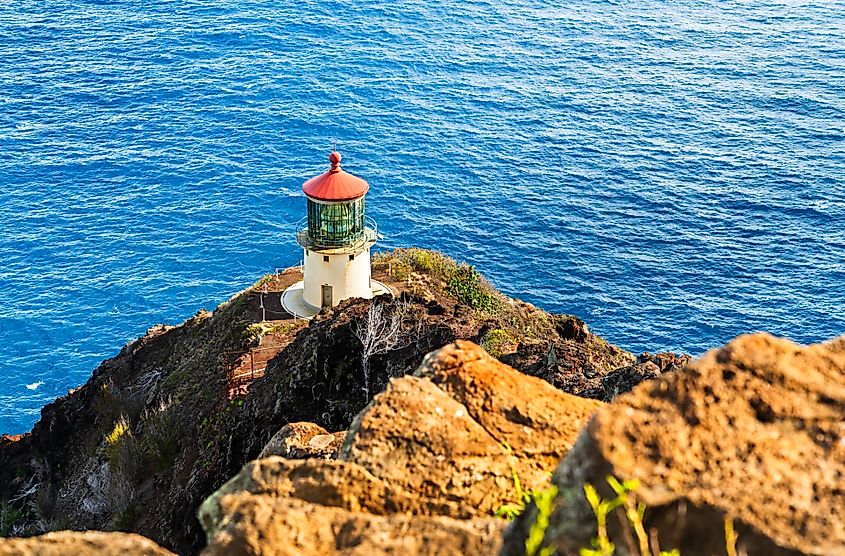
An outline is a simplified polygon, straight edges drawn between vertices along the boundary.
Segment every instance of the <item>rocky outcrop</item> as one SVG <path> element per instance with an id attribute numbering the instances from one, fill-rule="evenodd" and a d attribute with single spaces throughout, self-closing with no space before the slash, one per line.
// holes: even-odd
<path id="1" fill-rule="evenodd" d="M 412 514 L 435 513 L 437 508 L 425 506 L 411 494 L 376 477 L 355 463 L 342 461 L 295 461 L 274 456 L 252 462 L 204 503 L 200 511 L 200 519 L 211 541 L 207 554 L 251 553 L 256 554 L 351 554 L 366 547 L 370 554 L 381 554 L 396 550 L 403 554 L 458 554 L 463 546 L 479 554 L 496 552 L 504 524 L 500 520 L 482 519 L 469 522 L 439 517 L 412 516 Z"/>
<path id="2" fill-rule="evenodd" d="M 244 551 L 263 554 L 321 553 L 326 554 L 494 554 L 504 522 L 490 517 L 503 504 L 517 502 L 515 475 L 525 490 L 546 485 L 557 462 L 571 448 L 579 431 L 602 403 L 565 394 L 541 380 L 525 376 L 492 358 L 476 344 L 459 341 L 427 356 L 413 376 L 396 378 L 354 420 L 337 461 L 306 460 L 298 461 L 275 457 L 253 461 L 202 505 L 199 518 L 209 538 L 209 555 Z M 275 542 L 262 544 L 269 537 Z"/>
<path id="3" fill-rule="evenodd" d="M 673 353 L 665 352 L 656 354 L 644 353 L 637 357 L 636 363 L 615 369 L 593 379 L 588 387 L 581 391 L 581 395 L 607 402 L 612 401 L 615 397 L 632 389 L 638 384 L 658 377 L 664 373 L 680 370 L 690 363 L 690 355 L 678 355 Z"/>
<path id="4" fill-rule="evenodd" d="M 286 425 L 276 433 L 262 450 L 258 457 L 263 458 L 275 455 L 293 459 L 306 459 L 310 458 L 329 459 L 335 459 L 341 448 L 347 431 L 330 433 L 318 425 L 307 422 L 298 422 Z"/>
<path id="5" fill-rule="evenodd" d="M 589 332 L 586 324 L 576 317 L 568 315 L 557 315 L 553 317 L 556 334 L 543 340 L 527 338 L 520 342 L 516 350 L 501 357 L 502 361 L 528 374 L 542 378 L 565 392 L 609 402 L 617 395 L 628 391 L 639 383 L 656 377 L 663 373 L 681 369 L 690 362 L 690 357 L 667 352 L 655 354 L 646 353 L 636 356 L 611 344 Z"/>
<path id="6" fill-rule="evenodd" d="M 234 554 L 252 554 L 270 556 L 300 556 L 305 554 L 370 556 L 396 554 L 415 556 L 461 556 L 469 554 L 495 554 L 499 547 L 503 521 L 494 519 L 463 521 L 442 517 L 422 517 L 403 514 L 384 516 L 349 512 L 341 509 L 303 502 L 296 499 L 280 499 L 273 496 L 236 495 L 224 498 L 223 505 L 227 517 L 226 526 L 203 553 L 208 556 L 220 556 Z"/>
<path id="7" fill-rule="evenodd" d="M 28 435 L 0 437 L 0 530 L 29 536 L 56 527 L 121 529 L 141 532 L 181 554 L 202 551 L 207 533 L 208 554 L 491 554 L 499 551 L 505 520 L 491 518 L 494 511 L 520 503 L 520 491 L 547 487 L 552 470 L 558 491 L 544 490 L 552 504 L 533 503 L 506 533 L 503 555 L 525 554 L 527 532 L 549 517 L 541 544 L 564 554 L 577 553 L 595 534 L 595 518 L 583 495 L 588 482 L 609 500 L 608 475 L 639 481 L 633 496 L 648 507 L 643 523 L 665 549 L 679 547 L 684 555 L 725 553 L 725 519 L 737 528 L 739 554 L 845 554 L 845 429 L 845 339 L 806 348 L 764 335 L 744 336 L 683 369 L 689 358 L 672 354 L 634 356 L 593 335 L 579 318 L 553 315 L 492 291 L 473 270 L 418 250 L 383 260 L 380 281 L 396 277 L 397 299 L 349 300 L 309 322 L 254 322 L 260 297 L 252 287 L 210 313 L 201 312 L 178 327 L 156 327 L 99 367 L 87 384 L 44 408 L 41 420 Z M 67 532 L 26 539 L 0 540 L 0 554 L 168 553 L 152 543 L 131 535 Z M 227 365 L 270 333 L 276 350 L 263 376 L 236 389 L 227 386 Z M 398 318 L 400 342 L 379 352 L 363 354 L 360 334 L 375 312 L 387 319 Z M 608 519 L 608 532 L 620 555 L 631 551 L 624 520 Z M 292 276 L 283 273 L 258 284 L 276 294 Z M 479 342 L 500 360 L 461 338 Z M 424 359 L 427 351 L 452 343 Z"/>
<path id="8" fill-rule="evenodd" d="M 631 365 L 635 356 L 596 337 L 575 317 L 555 316 L 533 306 L 498 294 L 471 269 L 428 251 L 408 250 L 374 258 L 373 276 L 398 290 L 396 300 L 348 300 L 307 323 L 280 320 L 256 322 L 264 318 L 284 318 L 264 304 L 302 276 L 294 270 L 268 276 L 210 312 L 202 311 L 179 326 L 156 326 L 98 367 L 86 384 L 45 407 L 33 431 L 19 438 L 0 437 L 0 503 L 10 504 L 15 521 L 8 529 L 15 534 L 33 535 L 60 527 L 136 531 L 179 553 L 196 554 L 205 544 L 201 526 L 193 517 L 202 502 L 264 449 L 287 423 L 306 421 L 332 431 L 347 429 L 355 416 L 393 379 L 413 372 L 427 353 L 461 338 L 480 342 L 514 367 L 581 394 L 585 391 L 584 375 L 603 376 L 615 368 Z M 360 332 L 376 303 L 388 318 L 400 313 L 401 341 L 386 350 L 368 355 L 365 374 Z M 271 450 L 289 457 L 330 457 L 338 442 L 316 434 L 303 444 L 279 437 Z M 248 384 L 228 384 L 250 347 L 279 349 L 274 357 L 264 352 L 250 363 L 269 361 L 263 376 L 251 373 Z"/>
<path id="9" fill-rule="evenodd" d="M 564 391 L 574 394 L 586 396 L 589 391 L 600 387 L 602 378 L 616 369 L 636 364 L 636 358 L 633 354 L 610 344 L 601 338 L 590 333 L 586 324 L 576 317 L 569 315 L 555 315 L 552 319 L 555 335 L 547 335 L 542 339 L 524 338 L 514 352 L 501 356 L 502 361 L 529 374 L 543 379 Z"/>
<path id="10" fill-rule="evenodd" d="M 515 471 L 526 489 L 547 484 L 550 471 L 574 443 L 579 431 L 601 404 L 561 392 L 542 380 L 525 376 L 491 357 L 475 344 L 459 341 L 427 356 L 414 376 L 394 380 L 352 424 L 340 458 L 355 462 L 377 476 L 441 507 L 448 507 L 451 516 L 489 515 L 503 502 L 513 498 Z"/>
<path id="11" fill-rule="evenodd" d="M 162 548 L 150 540 L 139 535 L 113 532 L 109 533 L 94 531 L 75 532 L 71 531 L 62 531 L 29 538 L 0 539 L 0 556 L 65 556 L 69 555 L 80 556 L 174 556 L 171 552 Z"/>
<path id="12" fill-rule="evenodd" d="M 634 496 L 646 505 L 645 530 L 654 529 L 663 549 L 678 547 L 684 555 L 725 553 L 724 520 L 732 519 L 739 536 L 738 548 L 750 554 L 845 554 L 845 358 L 845 337 L 808 348 L 764 334 L 741 336 L 723 348 L 710 352 L 684 370 L 641 385 L 598 412 L 555 473 L 554 481 L 560 490 L 544 541 L 564 554 L 575 553 L 595 536 L 595 518 L 582 492 L 586 483 L 594 484 L 605 499 L 613 496 L 604 479 L 607 475 L 640 481 Z M 505 554 L 522 554 L 531 511 L 509 531 Z M 609 533 L 618 546 L 627 546 L 616 519 L 608 519 Z"/>

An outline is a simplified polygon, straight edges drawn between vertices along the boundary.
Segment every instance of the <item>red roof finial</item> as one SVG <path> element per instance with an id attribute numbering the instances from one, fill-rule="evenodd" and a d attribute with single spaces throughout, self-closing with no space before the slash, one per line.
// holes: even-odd
<path id="1" fill-rule="evenodd" d="M 340 168 L 339 166 L 342 159 L 341 154 L 335 150 L 329 156 L 329 160 L 331 163 L 331 172 L 337 172 Z"/>
<path id="2" fill-rule="evenodd" d="M 369 186 L 365 180 L 344 171 L 340 166 L 341 154 L 334 149 L 328 156 L 332 166 L 330 170 L 305 182 L 302 187 L 304 193 L 312 199 L 330 202 L 346 201 L 359 198 L 367 193 Z"/>

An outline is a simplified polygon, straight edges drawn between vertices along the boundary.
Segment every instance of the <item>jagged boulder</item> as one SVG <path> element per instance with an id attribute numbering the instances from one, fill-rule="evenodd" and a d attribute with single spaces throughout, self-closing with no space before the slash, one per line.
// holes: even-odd
<path id="1" fill-rule="evenodd" d="M 422 501 L 415 495 L 381 480 L 353 462 L 312 460 L 298 461 L 272 456 L 248 463 L 239 474 L 203 503 L 198 516 L 209 538 L 208 554 L 389 554 L 491 554 L 497 551 L 505 522 L 490 517 L 464 521 L 435 516 L 439 513 L 448 513 L 449 507 L 439 507 Z M 373 552 L 357 552 L 364 547 Z"/>
<path id="2" fill-rule="evenodd" d="M 823 344 L 805 347 L 761 333 L 739 337 L 721 349 L 711 351 L 683 371 L 667 374 L 635 388 L 598 412 L 556 472 L 554 480 L 560 490 L 544 542 L 564 554 L 576 553 L 595 533 L 595 518 L 583 494 L 584 483 L 594 484 L 605 498 L 613 497 L 605 481 L 607 475 L 640 481 L 635 497 L 647 506 L 645 530 L 655 529 L 662 548 L 679 547 L 684 555 L 725 553 L 724 520 L 731 518 L 738 532 L 738 549 L 749 554 L 784 554 L 845 555 L 845 337 Z M 525 533 L 536 512 L 529 512 L 508 531 L 504 554 L 523 554 Z M 611 536 L 618 546 L 627 546 L 616 519 L 607 520 Z"/>
<path id="3" fill-rule="evenodd" d="M 235 477 L 204 502 L 198 515 L 209 539 L 208 554 L 248 552 L 258 554 L 491 554 L 497 551 L 505 521 L 491 518 L 493 511 L 504 503 L 515 501 L 514 472 L 525 489 L 547 485 L 553 467 L 574 443 L 578 432 L 602 403 L 565 394 L 540 379 L 526 376 L 495 360 L 474 343 L 458 342 L 428 355 L 414 375 L 395 379 L 354 420 L 337 461 L 297 460 L 272 457 L 251 462 Z"/>
<path id="4" fill-rule="evenodd" d="M 340 508 L 310 503 L 295 499 L 241 493 L 228 496 L 223 500 L 223 510 L 227 516 L 225 528 L 216 535 L 215 541 L 202 553 L 207 556 L 220 556 L 234 554 L 257 554 L 269 556 L 333 555 L 366 556 L 397 554 L 413 556 L 462 556 L 468 554 L 495 554 L 499 547 L 504 521 L 490 518 L 465 521 L 441 517 L 423 517 L 406 514 L 395 514 L 387 516 L 351 512 Z"/>
<path id="5" fill-rule="evenodd" d="M 637 357 L 634 364 L 618 368 L 600 376 L 595 377 L 590 381 L 594 385 L 582 391 L 580 395 L 608 402 L 612 401 L 615 397 L 632 389 L 639 383 L 656 378 L 664 373 L 680 370 L 690 363 L 691 357 L 685 354 L 680 355 L 669 352 L 654 354 L 644 353 Z"/>
<path id="6" fill-rule="evenodd" d="M 548 484 L 550 471 L 574 443 L 579 431 L 602 403 L 563 393 L 542 380 L 522 374 L 488 355 L 486 351 L 471 342 L 458 341 L 428 355 L 413 375 L 395 379 L 353 422 L 341 453 L 340 459 L 356 462 L 374 475 L 436 504 L 451 506 L 450 515 L 460 517 L 489 514 L 514 495 L 514 470 L 518 475 L 523 487 L 532 488 Z"/>
<path id="7" fill-rule="evenodd" d="M 200 510 L 200 521 L 211 539 L 216 534 L 226 517 L 220 511 L 223 497 L 246 492 L 258 495 L 271 495 L 282 498 L 293 498 L 321 505 L 343 508 L 350 511 L 383 514 L 402 512 L 419 514 L 438 513 L 436 508 L 422 507 L 419 500 L 406 491 L 388 484 L 353 462 L 315 460 L 297 461 L 276 456 L 252 461 L 245 465 L 239 473 L 204 502 Z"/>
<path id="8" fill-rule="evenodd" d="M 69 531 L 61 531 L 28 538 L 18 538 L 0 539 L 0 556 L 65 556 L 69 555 L 80 556 L 173 556 L 173 553 L 159 546 L 151 540 L 139 535 L 114 532 L 85 531 L 81 532 Z"/>
<path id="9" fill-rule="evenodd" d="M 318 425 L 307 422 L 298 422 L 286 425 L 274 435 L 260 453 L 259 458 L 263 458 L 275 455 L 293 459 L 317 458 L 322 459 L 336 459 L 346 435 L 346 431 L 330 433 Z"/>
<path id="10" fill-rule="evenodd" d="M 576 317 L 569 315 L 555 315 L 553 321 L 557 337 L 551 341 L 525 338 L 520 342 L 515 352 L 500 356 L 503 362 L 528 374 L 542 378 L 562 390 L 576 395 L 608 402 L 618 395 L 629 391 L 640 382 L 654 378 L 663 373 L 678 370 L 687 365 L 691 359 L 689 355 L 666 352 L 654 354 L 646 352 L 638 356 L 611 344 L 601 338 L 590 333 L 586 324 Z"/>

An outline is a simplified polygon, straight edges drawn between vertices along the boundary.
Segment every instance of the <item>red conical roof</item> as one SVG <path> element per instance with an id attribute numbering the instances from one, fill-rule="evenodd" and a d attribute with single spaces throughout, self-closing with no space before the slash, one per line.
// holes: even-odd
<path id="1" fill-rule="evenodd" d="M 333 202 L 346 201 L 361 197 L 367 193 L 369 186 L 365 180 L 344 171 L 340 168 L 341 154 L 334 150 L 328 157 L 332 165 L 330 170 L 305 182 L 302 187 L 303 192 L 309 197 L 316 200 Z"/>

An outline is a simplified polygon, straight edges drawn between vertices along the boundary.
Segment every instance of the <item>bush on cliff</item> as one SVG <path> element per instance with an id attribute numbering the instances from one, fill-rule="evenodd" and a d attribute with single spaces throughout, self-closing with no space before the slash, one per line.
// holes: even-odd
<path id="1" fill-rule="evenodd" d="M 373 270 L 387 270 L 392 277 L 398 280 L 412 280 L 414 273 L 425 275 L 435 280 L 441 292 L 455 297 L 458 301 L 486 314 L 496 314 L 504 303 L 503 297 L 473 266 L 458 262 L 436 251 L 414 248 L 407 248 L 385 253 L 376 253 L 373 258 Z"/>
<path id="2" fill-rule="evenodd" d="M 145 412 L 144 417 L 143 446 L 145 454 L 156 472 L 163 471 L 172 467 L 180 451 L 183 432 L 176 411 L 176 405 L 169 399 L 160 403 L 158 407 Z"/>
<path id="3" fill-rule="evenodd" d="M 17 532 L 16 527 L 21 519 L 24 515 L 20 509 L 16 508 L 10 503 L 4 501 L 0 503 L 0 537 L 4 537 L 11 536 Z"/>

